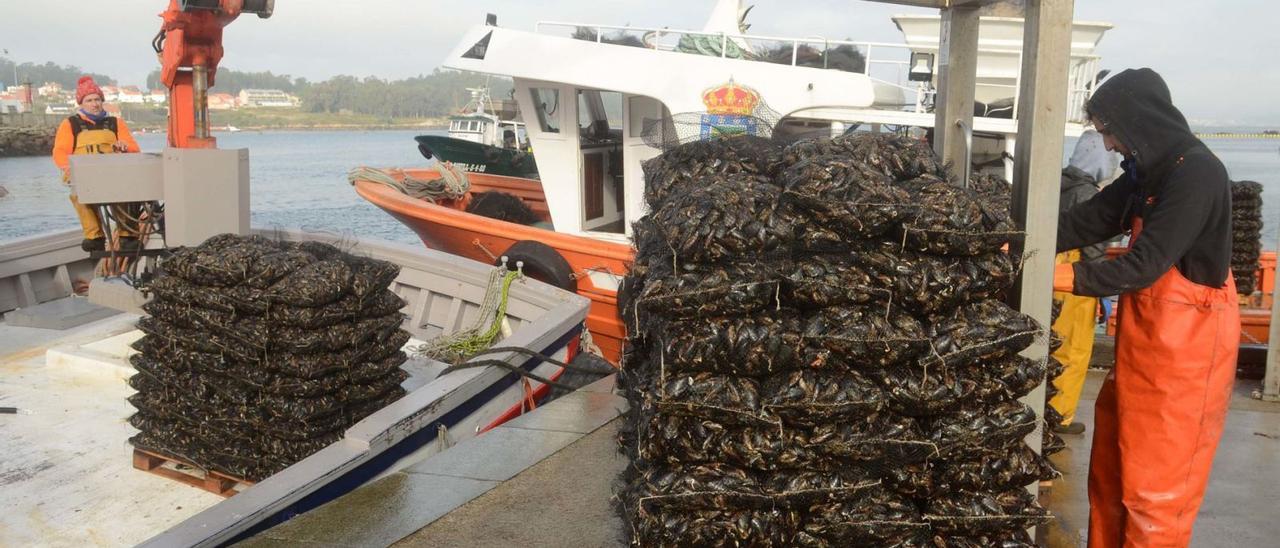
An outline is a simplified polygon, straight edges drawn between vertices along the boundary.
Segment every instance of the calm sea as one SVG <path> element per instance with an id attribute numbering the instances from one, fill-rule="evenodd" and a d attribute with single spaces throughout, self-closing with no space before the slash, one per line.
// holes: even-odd
<path id="1" fill-rule="evenodd" d="M 290 131 L 215 133 L 220 149 L 248 148 L 250 152 L 251 224 L 256 227 L 297 227 L 311 231 L 323 231 L 410 243 L 419 241 L 414 233 L 386 213 L 360 198 L 346 179 L 346 173 L 355 166 L 404 167 L 423 166 L 430 163 L 418 153 L 413 137 L 433 131 L 413 130 L 377 131 Z M 0 200 L 0 242 L 11 238 L 79 227 L 67 197 L 68 192 L 49 156 L 21 158 L 0 158 L 0 184 L 10 192 Z M 135 136 L 145 152 L 160 152 L 165 146 L 165 134 L 144 134 Z"/>
<path id="2" fill-rule="evenodd" d="M 219 148 L 250 148 L 252 224 L 256 227 L 298 227 L 309 230 L 416 243 L 418 237 L 396 220 L 360 198 L 346 180 L 346 171 L 357 166 L 392 167 L 422 166 L 428 163 L 417 151 L 413 137 L 428 131 L 288 131 L 217 133 Z M 0 183 L 9 193 L 0 200 L 0 242 L 12 238 L 79 227 L 56 169 L 48 157 L 0 158 Z M 1256 180 L 1264 184 L 1264 217 L 1268 221 L 1263 238 L 1264 248 L 1276 247 L 1276 220 L 1280 212 L 1280 140 L 1241 140 L 1221 139 L 1205 141 L 1224 162 L 1235 180 Z M 148 134 L 136 136 L 144 151 L 158 152 L 164 147 L 164 134 Z M 1067 156 L 1073 143 L 1067 142 Z"/>

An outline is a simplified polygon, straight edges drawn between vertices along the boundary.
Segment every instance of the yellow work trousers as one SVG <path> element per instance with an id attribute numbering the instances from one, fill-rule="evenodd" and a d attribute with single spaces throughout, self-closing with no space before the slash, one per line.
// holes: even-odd
<path id="1" fill-rule="evenodd" d="M 1053 381 L 1059 391 L 1049 402 L 1064 418 L 1063 425 L 1072 423 L 1078 405 L 1092 352 L 1094 340 L 1097 305 L 1097 298 L 1077 296 L 1069 293 L 1053 292 L 1053 299 L 1063 301 L 1062 310 L 1052 329 L 1063 339 L 1063 345 L 1052 355 L 1066 366 L 1063 373 Z M 1079 250 L 1072 250 L 1058 254 L 1055 262 L 1059 264 L 1079 262 Z"/>
<path id="2" fill-rule="evenodd" d="M 80 203 L 74 193 L 70 195 L 70 200 L 73 205 L 82 227 L 82 231 L 84 239 L 96 239 L 104 236 L 101 226 L 101 222 L 96 208 Z M 115 238 L 126 237 L 137 237 L 136 231 L 131 230 L 129 226 L 118 226 L 114 233 Z M 129 212 L 120 206 L 111 205 L 113 217 L 122 221 Z"/>

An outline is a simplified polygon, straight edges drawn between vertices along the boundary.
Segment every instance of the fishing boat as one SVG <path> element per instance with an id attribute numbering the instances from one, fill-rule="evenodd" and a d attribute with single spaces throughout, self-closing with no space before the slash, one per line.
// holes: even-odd
<path id="1" fill-rule="evenodd" d="M 552 228 L 524 226 L 465 213 L 468 199 L 435 203 L 413 199 L 372 181 L 355 180 L 356 192 L 414 230 L 428 247 L 483 261 L 505 253 L 546 266 L 544 280 L 575 291 L 593 300 L 586 326 L 606 357 L 615 363 L 620 359 L 624 330 L 617 313 L 617 291 L 632 255 L 629 237 L 632 223 L 646 214 L 642 162 L 660 154 L 666 145 L 693 139 L 706 132 L 731 130 L 781 138 L 839 135 L 848 130 L 903 131 L 911 127 L 919 137 L 934 124 L 932 67 L 910 63 L 937 54 L 936 27 L 933 44 L 913 40 L 914 26 L 898 21 L 908 39 L 903 43 L 853 42 L 820 38 L 756 36 L 744 33 L 746 9 L 739 0 L 720 0 L 701 31 L 539 21 L 532 32 L 484 24 L 468 31 L 443 63 L 446 67 L 513 78 L 515 97 L 540 163 L 540 182 L 485 175 L 472 177 L 472 193 L 508 187 L 536 212 L 545 211 Z M 1072 42 L 1067 136 L 1083 132 L 1083 106 L 1095 83 L 1099 59 L 1093 50 L 1110 24 L 1077 22 L 1081 38 Z M 971 163 L 1011 179 L 1018 121 L 1007 116 L 985 115 L 973 117 Z M 1004 63 L 1011 48 L 1007 32 L 989 33 L 984 18 L 979 40 L 978 68 Z M 429 170 L 392 171 L 392 176 L 432 177 Z M 986 85 L 1011 92 L 1017 88 L 995 79 Z M 1002 30 L 1013 22 L 1003 17 L 995 22 Z"/>
<path id="2" fill-rule="evenodd" d="M 420 152 L 425 158 L 450 163 L 469 172 L 537 179 L 538 175 L 537 165 L 531 152 L 524 123 L 518 120 L 516 109 L 506 101 L 499 103 L 503 108 L 495 109 L 487 88 L 469 88 L 471 99 L 461 113 L 450 117 L 447 136 L 433 135 L 420 135 L 415 137 Z"/>
<path id="3" fill-rule="evenodd" d="M 542 357 L 568 363 L 577 356 L 588 299 L 527 278 L 510 285 L 498 346 L 515 348 L 476 357 L 504 361 L 510 369 L 492 366 L 459 370 L 441 375 L 447 364 L 418 356 L 405 363 L 407 395 L 352 425 L 341 440 L 253 485 L 194 465 L 128 449 L 127 441 L 136 431 L 125 420 L 135 411 L 124 400 L 132 391 L 123 380 L 135 373 L 129 361 L 140 301 L 124 299 L 128 314 L 85 304 L 86 298 L 71 295 L 75 281 L 93 278 L 94 262 L 79 249 L 80 231 L 75 230 L 0 242 L 0 311 L 8 311 L 0 325 L 0 413 L 0 436 L 9 441 L 0 463 L 0 483 L 5 484 L 5 542 L 17 545 L 132 545 L 148 541 L 153 546 L 223 545 L 244 538 L 344 494 L 369 481 L 424 460 L 532 409 L 550 387 L 512 372 L 521 371 L 552 380 L 560 378 L 564 369 Z M 408 347 L 466 328 L 479 316 L 492 266 L 417 246 L 348 238 L 338 243 L 355 253 L 395 263 L 402 269 L 391 288 L 406 301 L 402 327 L 413 335 Z M 331 241 L 331 236 L 272 229 L 258 234 L 287 241 Z M 120 284 L 94 278 L 89 293 L 110 295 Z"/>

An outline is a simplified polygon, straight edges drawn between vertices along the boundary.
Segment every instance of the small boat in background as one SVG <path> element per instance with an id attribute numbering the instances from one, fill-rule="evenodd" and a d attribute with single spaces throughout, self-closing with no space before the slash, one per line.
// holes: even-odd
<path id="1" fill-rule="evenodd" d="M 530 148 L 528 136 L 514 101 L 500 101 L 495 109 L 486 88 L 470 88 L 471 100 L 461 113 L 451 117 L 447 136 L 433 135 L 420 135 L 415 137 L 420 153 L 426 158 L 452 164 L 469 172 L 538 179 L 538 169 Z"/>

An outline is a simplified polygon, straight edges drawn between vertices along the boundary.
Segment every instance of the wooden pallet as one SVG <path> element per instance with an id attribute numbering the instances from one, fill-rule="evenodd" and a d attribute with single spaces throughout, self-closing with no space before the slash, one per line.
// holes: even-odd
<path id="1" fill-rule="evenodd" d="M 207 471 L 182 459 L 151 451 L 135 448 L 133 452 L 133 464 L 134 468 L 189 485 L 225 497 L 233 496 L 243 489 L 253 484 L 254 482 L 213 471 Z"/>

